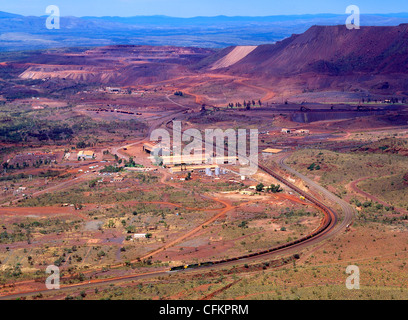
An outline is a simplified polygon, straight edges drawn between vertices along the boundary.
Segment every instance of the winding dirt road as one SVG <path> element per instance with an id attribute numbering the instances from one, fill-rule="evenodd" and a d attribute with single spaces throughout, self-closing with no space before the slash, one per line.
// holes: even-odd
<path id="1" fill-rule="evenodd" d="M 359 194 L 367 199 L 369 199 L 374 202 L 377 202 L 381 204 L 386 207 L 390 207 L 391 205 L 390 204 L 383 201 L 377 197 L 362 190 L 358 187 L 358 184 L 363 181 L 367 180 L 375 177 L 369 176 L 368 177 L 364 177 L 351 182 L 349 185 L 352 191 L 357 192 L 355 193 Z M 395 211 L 396 211 L 401 214 L 408 214 L 408 211 L 402 208 L 399 208 L 395 207 Z"/>

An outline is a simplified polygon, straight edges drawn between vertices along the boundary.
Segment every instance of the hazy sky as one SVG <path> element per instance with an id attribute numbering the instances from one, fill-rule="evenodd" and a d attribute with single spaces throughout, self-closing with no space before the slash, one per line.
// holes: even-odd
<path id="1" fill-rule="evenodd" d="M 387 13 L 408 12 L 408 0 L 334 0 L 248 0 L 126 0 L 0 0 L 0 11 L 3 11 L 25 15 L 45 15 L 45 8 L 49 5 L 58 5 L 62 16 L 126 16 L 149 15 L 165 15 L 179 17 L 208 16 L 224 15 L 231 16 L 260 16 L 294 14 L 323 13 L 344 13 L 347 6 L 352 4 L 360 6 L 361 14 L 368 13 Z"/>

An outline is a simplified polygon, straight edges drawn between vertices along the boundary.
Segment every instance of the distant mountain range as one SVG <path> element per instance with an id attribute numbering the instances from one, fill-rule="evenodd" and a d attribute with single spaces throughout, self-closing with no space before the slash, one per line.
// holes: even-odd
<path id="1" fill-rule="evenodd" d="M 61 17 L 61 28 L 57 30 L 48 30 L 45 26 L 46 16 L 39 17 L 33 16 L 25 16 L 3 12 L 0 12 L 0 51 L 29 50 L 64 47 L 83 46 L 87 47 L 122 44 L 145 45 L 165 45 L 219 48 L 238 45 L 257 45 L 274 43 L 295 34 L 303 33 L 313 25 L 344 25 L 348 14 L 289 15 L 285 16 L 245 17 L 230 17 L 226 16 L 183 18 L 179 18 L 164 16 L 108 17 Z M 394 26 L 408 22 L 408 13 L 398 13 L 394 14 L 370 14 L 361 16 L 361 26 Z"/>

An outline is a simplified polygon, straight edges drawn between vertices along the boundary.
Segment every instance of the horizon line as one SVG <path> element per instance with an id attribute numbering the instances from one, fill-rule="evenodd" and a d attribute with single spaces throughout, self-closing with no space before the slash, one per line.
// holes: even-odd
<path id="1" fill-rule="evenodd" d="M 267 15 L 262 16 L 260 15 L 232 15 L 232 16 L 224 14 L 217 15 L 211 16 L 199 16 L 201 15 L 185 17 L 179 16 L 174 16 L 158 14 L 154 15 L 141 15 L 123 16 L 114 15 L 112 16 L 108 15 L 94 16 L 90 15 L 76 16 L 72 15 L 60 16 L 63 17 L 88 18 L 124 18 L 151 17 L 160 17 L 180 19 L 210 18 L 224 17 L 229 18 L 257 18 L 280 17 L 291 17 L 314 16 L 325 15 L 346 16 L 350 14 L 344 13 L 331 13 L 327 12 L 325 13 L 315 13 L 293 14 L 289 14 Z M 401 12 L 375 13 L 360 13 L 361 16 L 367 15 L 376 16 L 383 16 L 392 15 L 407 14 L 408 16 L 408 11 L 403 11 Z M 48 16 L 47 14 L 41 15 L 25 15 L 17 13 L 9 12 L 0 10 L 0 12 L 25 17 L 43 17 Z"/>

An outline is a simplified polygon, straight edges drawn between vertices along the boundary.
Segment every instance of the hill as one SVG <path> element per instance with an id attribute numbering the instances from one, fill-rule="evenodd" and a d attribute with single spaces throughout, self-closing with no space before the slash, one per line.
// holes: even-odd
<path id="1" fill-rule="evenodd" d="M 363 27 L 359 30 L 349 30 L 344 26 L 313 26 L 304 33 L 299 35 L 294 35 L 284 40 L 271 45 L 260 45 L 240 61 L 232 66 L 230 71 L 255 75 L 269 75 L 278 73 L 293 74 L 308 72 L 315 72 L 336 75 L 343 75 L 356 72 L 385 73 L 408 73 L 408 24 L 402 24 L 396 27 Z"/>
<path id="2" fill-rule="evenodd" d="M 408 81 L 406 76 L 408 72 L 408 23 L 392 27 L 363 27 L 358 30 L 349 30 L 344 26 L 313 26 L 304 33 L 294 35 L 275 44 L 260 45 L 240 60 L 229 66 L 217 70 L 217 72 L 243 76 L 253 79 L 261 79 L 271 85 L 280 86 L 285 80 L 285 86 L 293 86 L 293 90 L 300 89 L 312 92 L 316 90 L 327 89 L 342 89 L 348 91 L 369 91 L 381 94 L 395 94 L 408 92 Z M 211 69 L 214 65 L 209 65 L 207 69 Z"/>

